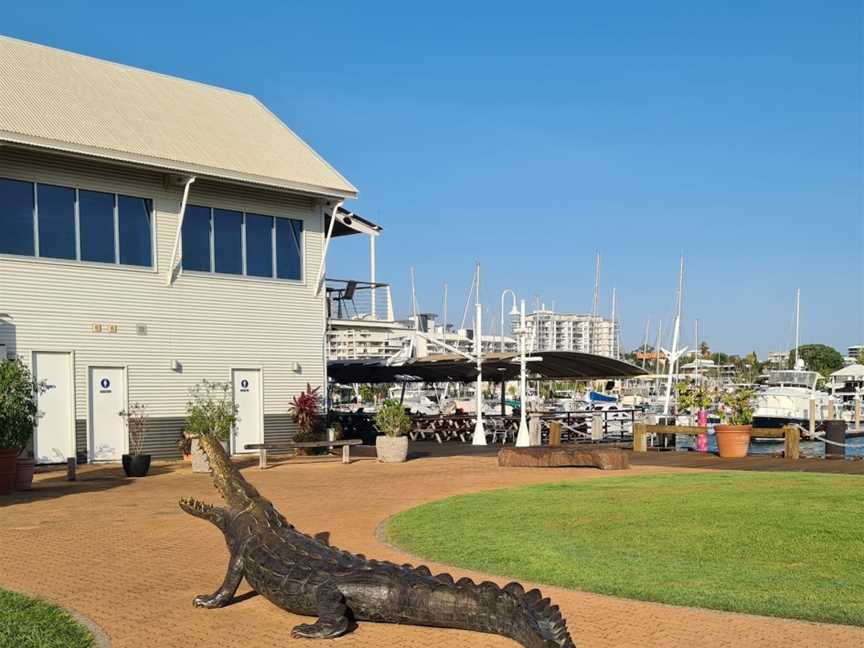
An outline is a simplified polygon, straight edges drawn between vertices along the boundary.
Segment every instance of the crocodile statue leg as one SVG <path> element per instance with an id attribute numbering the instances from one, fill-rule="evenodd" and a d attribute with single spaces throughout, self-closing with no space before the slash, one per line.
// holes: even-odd
<path id="1" fill-rule="evenodd" d="M 243 547 L 238 550 L 233 552 L 229 560 L 228 569 L 224 581 L 218 590 L 210 595 L 201 595 L 196 597 L 193 602 L 194 607 L 211 608 L 216 608 L 223 607 L 231 601 L 244 576 L 245 560 Z"/>
<path id="2" fill-rule="evenodd" d="M 348 631 L 350 624 L 345 603 L 344 597 L 338 588 L 332 584 L 322 584 L 316 590 L 316 600 L 319 617 L 318 621 L 312 624 L 300 624 L 292 629 L 291 634 L 292 638 L 323 639 L 329 639 L 339 637 Z"/>

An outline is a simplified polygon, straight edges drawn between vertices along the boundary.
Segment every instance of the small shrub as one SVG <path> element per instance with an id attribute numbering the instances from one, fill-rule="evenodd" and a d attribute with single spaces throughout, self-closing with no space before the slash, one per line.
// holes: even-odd
<path id="1" fill-rule="evenodd" d="M 190 399 L 186 405 L 186 434 L 192 437 L 208 434 L 213 434 L 221 441 L 227 441 L 237 421 L 238 406 L 234 403 L 231 383 L 224 382 L 211 382 L 205 379 L 189 390 Z"/>
<path id="2" fill-rule="evenodd" d="M 375 423 L 379 430 L 388 436 L 395 437 L 409 433 L 413 428 L 413 423 L 410 418 L 406 413 L 404 408 L 397 400 L 385 400 L 375 417 Z"/>
<path id="3" fill-rule="evenodd" d="M 148 420 L 147 405 L 136 402 L 129 405 L 127 410 L 120 411 L 119 415 L 123 418 L 129 437 L 130 454 L 135 455 L 143 454 L 145 436 L 146 436 Z"/>
<path id="4" fill-rule="evenodd" d="M 22 450 L 32 436 L 38 416 L 36 397 L 47 389 L 47 385 L 44 381 L 37 383 L 33 380 L 31 372 L 19 358 L 0 361 L 0 448 Z"/>
<path id="5" fill-rule="evenodd" d="M 687 411 L 693 414 L 697 413 L 701 410 L 707 410 L 713 402 L 714 398 L 714 394 L 709 390 L 704 387 L 689 381 L 684 381 L 676 383 L 677 403 L 679 411 Z"/>
<path id="6" fill-rule="evenodd" d="M 727 425 L 749 425 L 752 423 L 753 413 L 752 401 L 755 394 L 754 390 L 749 388 L 740 388 L 735 390 L 724 393 L 722 397 L 723 406 L 723 418 Z"/>

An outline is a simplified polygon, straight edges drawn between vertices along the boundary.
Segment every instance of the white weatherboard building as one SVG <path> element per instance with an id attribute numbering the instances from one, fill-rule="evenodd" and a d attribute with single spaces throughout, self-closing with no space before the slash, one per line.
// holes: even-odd
<path id="1" fill-rule="evenodd" d="M 241 415 L 231 446 L 239 452 L 246 443 L 287 439 L 294 432 L 287 412 L 291 398 L 308 384 L 326 384 L 325 346 L 326 306 L 322 277 L 328 235 L 352 234 L 351 219 L 336 208 L 357 190 L 252 96 L 111 63 L 0 36 L 0 348 L 7 357 L 20 356 L 50 388 L 39 399 L 40 418 L 33 444 L 38 462 L 117 460 L 129 447 L 120 411 L 133 401 L 147 405 L 150 420 L 144 450 L 158 457 L 176 456 L 189 389 L 201 380 L 230 381 Z"/>

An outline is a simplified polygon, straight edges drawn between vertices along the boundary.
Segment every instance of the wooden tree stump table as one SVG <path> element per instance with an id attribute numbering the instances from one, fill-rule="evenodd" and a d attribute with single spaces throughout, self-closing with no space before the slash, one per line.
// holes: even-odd
<path id="1" fill-rule="evenodd" d="M 498 464 L 502 467 L 539 467 L 543 468 L 560 467 L 594 467 L 604 470 L 624 470 L 629 468 L 629 462 L 628 455 L 622 450 L 618 448 L 581 448 L 577 446 L 547 446 L 543 447 L 513 448 L 504 448 L 498 452 Z"/>

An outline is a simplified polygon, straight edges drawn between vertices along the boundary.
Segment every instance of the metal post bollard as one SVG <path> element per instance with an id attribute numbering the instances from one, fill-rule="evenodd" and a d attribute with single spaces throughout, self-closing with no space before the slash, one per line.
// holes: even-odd
<path id="1" fill-rule="evenodd" d="M 836 444 L 845 444 L 847 424 L 842 420 L 831 420 L 825 422 L 825 439 L 834 443 L 825 443 L 825 455 L 827 459 L 845 459 L 845 446 L 835 445 Z"/>

